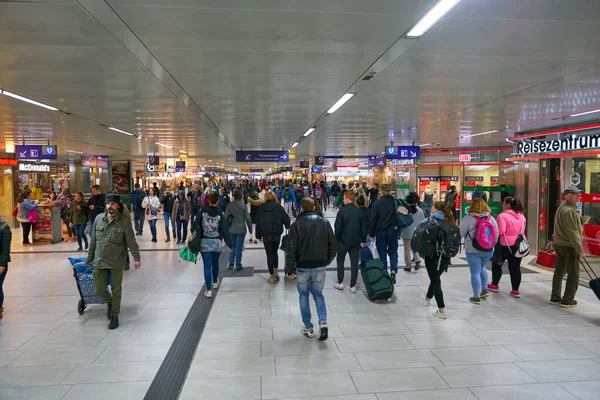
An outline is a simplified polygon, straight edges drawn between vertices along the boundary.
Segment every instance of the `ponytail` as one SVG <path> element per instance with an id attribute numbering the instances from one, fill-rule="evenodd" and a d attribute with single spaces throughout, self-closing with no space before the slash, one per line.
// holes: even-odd
<path id="1" fill-rule="evenodd" d="M 510 206 L 511 209 L 517 213 L 519 213 L 523 214 L 525 210 L 521 202 L 518 198 L 510 196 L 508 196 L 504 199 L 504 203 Z"/>
<path id="2" fill-rule="evenodd" d="M 456 222 L 454 214 L 454 210 L 449 206 L 451 205 L 447 205 L 443 202 L 437 202 L 432 206 L 435 207 L 438 211 L 443 211 L 445 218 L 446 221 L 455 224 Z"/>

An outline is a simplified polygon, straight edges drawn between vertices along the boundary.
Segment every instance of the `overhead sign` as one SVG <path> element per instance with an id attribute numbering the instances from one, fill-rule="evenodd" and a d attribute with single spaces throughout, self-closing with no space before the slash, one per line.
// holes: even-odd
<path id="1" fill-rule="evenodd" d="M 386 164 L 385 155 L 371 155 L 369 156 L 368 157 L 368 166 L 371 167 L 385 167 Z"/>
<path id="2" fill-rule="evenodd" d="M 299 168 L 309 168 L 309 162 L 307 161 L 300 161 L 299 164 Z"/>
<path id="3" fill-rule="evenodd" d="M 468 163 L 466 162 L 471 162 L 471 155 L 469 154 L 459 154 L 458 157 L 458 161 L 461 162 Z"/>
<path id="4" fill-rule="evenodd" d="M 155 172 L 155 166 L 153 165 L 149 162 L 147 163 L 146 164 L 146 171 L 149 172 Z"/>
<path id="5" fill-rule="evenodd" d="M 0 159 L 0 165 L 5 166 L 15 166 L 18 164 L 18 160 L 13 159 L 1 158 Z"/>
<path id="6" fill-rule="evenodd" d="M 322 156 L 315 156 L 315 157 L 314 165 L 318 165 L 320 166 L 324 165 L 325 158 Z"/>
<path id="7" fill-rule="evenodd" d="M 289 162 L 289 151 L 236 151 L 236 162 Z"/>
<path id="8" fill-rule="evenodd" d="M 483 182 L 484 178 L 483 176 L 465 176 L 465 181 L 470 182 Z"/>
<path id="9" fill-rule="evenodd" d="M 51 169 L 50 164 L 25 163 L 24 163 L 19 163 L 19 171 L 26 172 L 42 172 L 47 173 L 51 172 Z"/>
<path id="10" fill-rule="evenodd" d="M 186 162 L 184 161 L 176 161 L 175 170 L 176 173 L 181 173 L 185 172 L 186 168 Z"/>
<path id="11" fill-rule="evenodd" d="M 517 153 L 521 155 L 526 155 L 539 153 L 567 151 L 591 149 L 600 147 L 600 134 L 581 136 L 572 133 L 570 136 L 558 139 L 539 141 L 535 140 L 529 141 L 519 141 L 517 144 Z"/>
<path id="12" fill-rule="evenodd" d="M 316 173 L 322 173 L 322 168 L 318 167 L 314 165 L 313 165 L 311 169 L 311 173 L 315 174 Z"/>
<path id="13" fill-rule="evenodd" d="M 108 157 L 99 155 L 97 156 L 88 155 L 84 155 L 82 158 L 82 166 L 86 167 L 95 168 L 108 168 Z"/>
<path id="14" fill-rule="evenodd" d="M 386 146 L 385 153 L 387 159 L 420 159 L 420 147 L 416 146 Z"/>
<path id="15" fill-rule="evenodd" d="M 159 156 L 149 156 L 148 161 L 148 163 L 154 166 L 160 165 L 160 163 Z"/>
<path id="16" fill-rule="evenodd" d="M 441 177 L 437 176 L 419 176 L 419 180 L 424 181 L 440 181 Z"/>
<path id="17" fill-rule="evenodd" d="M 457 182 L 460 180 L 459 176 L 440 176 L 440 180 L 442 181 L 446 181 Z"/>
<path id="18" fill-rule="evenodd" d="M 57 159 L 57 147 L 53 145 L 16 145 L 15 148 L 17 159 Z"/>
<path id="19" fill-rule="evenodd" d="M 262 168 L 250 168 L 250 172 L 253 173 L 263 173 L 264 171 L 264 169 Z"/>
<path id="20" fill-rule="evenodd" d="M 413 159 L 394 159 L 390 160 L 390 166 L 395 167 L 409 166 L 413 166 L 415 163 Z"/>

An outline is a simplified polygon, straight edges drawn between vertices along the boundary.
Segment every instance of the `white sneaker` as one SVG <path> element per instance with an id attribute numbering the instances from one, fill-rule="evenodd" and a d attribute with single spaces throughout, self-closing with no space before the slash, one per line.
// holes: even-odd
<path id="1" fill-rule="evenodd" d="M 445 312 L 442 312 L 438 309 L 436 312 L 432 313 L 432 316 L 442 319 L 447 319 L 447 316 Z"/>
<path id="2" fill-rule="evenodd" d="M 306 337 L 309 338 L 314 338 L 314 329 L 312 328 L 308 329 L 303 326 L 301 329 L 301 334 Z"/>
<path id="3" fill-rule="evenodd" d="M 357 291 L 356 287 L 355 286 L 351 286 L 353 287 L 350 287 L 349 291 L 352 293 L 356 293 Z"/>
<path id="4" fill-rule="evenodd" d="M 206 291 L 205 291 L 204 295 L 206 296 L 204 297 L 211 298 L 212 298 L 212 291 L 210 290 Z"/>
<path id="5" fill-rule="evenodd" d="M 342 290 L 344 289 L 344 284 L 342 283 L 335 283 L 334 286 L 335 289 Z"/>
<path id="6" fill-rule="evenodd" d="M 215 281 L 212 285 L 212 288 L 215 289 L 217 289 L 219 285 L 219 282 L 218 279 L 216 283 Z"/>
<path id="7" fill-rule="evenodd" d="M 427 299 L 426 295 L 423 295 L 423 304 L 425 307 L 429 307 L 430 305 L 430 299 Z"/>

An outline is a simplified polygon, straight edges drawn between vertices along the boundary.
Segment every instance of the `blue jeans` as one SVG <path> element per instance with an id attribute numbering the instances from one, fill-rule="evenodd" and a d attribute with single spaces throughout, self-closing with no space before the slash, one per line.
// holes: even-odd
<path id="1" fill-rule="evenodd" d="M 303 322 L 306 329 L 310 329 L 314 327 L 311 321 L 311 314 L 309 302 L 309 293 L 312 293 L 315 302 L 320 325 L 327 323 L 327 313 L 325 300 L 322 292 L 326 281 L 326 267 L 320 267 L 311 269 L 297 269 L 296 273 L 297 279 L 297 288 L 299 295 L 301 313 Z"/>
<path id="2" fill-rule="evenodd" d="M 183 243 L 186 241 L 187 237 L 188 225 L 188 221 L 186 220 L 177 219 L 176 221 L 177 227 L 177 238 Z"/>
<path id="3" fill-rule="evenodd" d="M 170 239 L 170 229 L 171 213 L 168 213 L 164 212 L 164 218 L 165 226 L 166 238 L 169 239 Z M 174 235 L 175 233 L 175 229 L 173 229 Z"/>
<path id="4" fill-rule="evenodd" d="M 156 225 L 157 221 L 157 219 L 152 219 L 148 221 L 150 227 L 151 233 L 153 239 L 156 239 L 157 235 Z"/>
<path id="5" fill-rule="evenodd" d="M 235 266 L 240 270 L 242 266 L 242 254 L 244 246 L 245 234 L 231 234 L 232 240 L 234 246 L 232 251 L 230 253 L 229 260 L 229 264 L 234 264 L 235 261 Z"/>
<path id="6" fill-rule="evenodd" d="M 0 274 L 0 308 L 3 307 L 4 298 L 3 285 L 7 272 L 8 268 L 6 265 L 6 268 L 2 274 Z"/>
<path id="7" fill-rule="evenodd" d="M 92 237 L 94 225 L 94 220 L 90 220 L 89 222 L 88 220 L 88 232 L 90 236 L 90 238 Z"/>
<path id="8" fill-rule="evenodd" d="M 79 247 L 82 247 L 82 239 L 85 243 L 87 247 L 88 245 L 88 241 L 87 237 L 85 233 L 86 224 L 76 224 L 78 225 L 73 225 L 73 229 L 76 235 Z"/>
<path id="9" fill-rule="evenodd" d="M 204 273 L 206 288 L 207 291 L 212 290 L 212 284 L 218 282 L 219 268 L 219 259 L 222 252 L 201 252 L 204 268 Z"/>
<path id="10" fill-rule="evenodd" d="M 398 272 L 398 230 L 392 231 L 377 233 L 376 238 L 376 246 L 379 257 L 387 269 L 387 257 L 389 254 L 390 262 L 390 268 L 392 272 Z"/>
<path id="11" fill-rule="evenodd" d="M 488 279 L 488 273 L 486 267 L 487 262 L 492 258 L 494 252 L 489 252 L 485 253 L 466 253 L 466 256 L 471 275 L 471 282 L 473 290 L 473 297 L 480 298 L 482 289 L 487 289 Z"/>

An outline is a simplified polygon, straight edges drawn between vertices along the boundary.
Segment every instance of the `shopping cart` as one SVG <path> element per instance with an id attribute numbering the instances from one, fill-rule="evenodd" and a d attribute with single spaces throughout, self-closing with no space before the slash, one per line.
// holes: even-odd
<path id="1" fill-rule="evenodd" d="M 93 265 L 87 266 L 85 264 L 86 258 L 69 258 L 69 262 L 71 263 L 77 287 L 81 297 L 78 303 L 78 311 L 80 315 L 82 315 L 88 304 L 104 304 L 104 300 L 95 294 L 95 289 L 93 277 L 93 271 L 94 267 Z M 110 285 L 111 278 L 109 277 L 108 285 Z"/>

